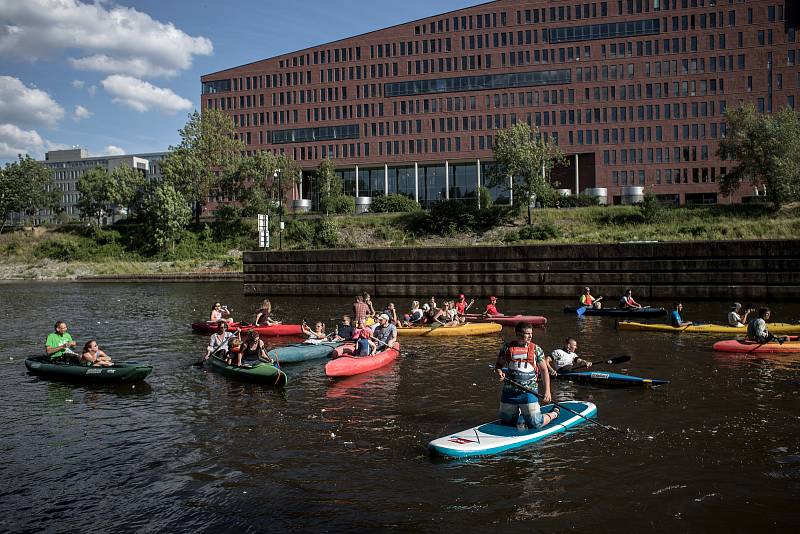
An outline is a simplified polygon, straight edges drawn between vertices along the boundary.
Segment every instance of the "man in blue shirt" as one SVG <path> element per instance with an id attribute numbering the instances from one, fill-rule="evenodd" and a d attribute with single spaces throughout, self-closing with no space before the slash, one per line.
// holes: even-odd
<path id="1" fill-rule="evenodd" d="M 692 322 L 688 321 L 683 321 L 680 313 L 683 308 L 682 303 L 678 302 L 673 305 L 673 310 L 670 315 L 671 321 L 671 325 L 676 328 L 689 326 L 693 324 Z"/>

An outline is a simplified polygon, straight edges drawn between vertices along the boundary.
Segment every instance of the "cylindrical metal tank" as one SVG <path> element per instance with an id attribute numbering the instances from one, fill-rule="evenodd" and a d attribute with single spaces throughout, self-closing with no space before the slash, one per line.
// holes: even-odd
<path id="1" fill-rule="evenodd" d="M 597 198 L 600 205 L 608 205 L 608 192 L 607 188 L 586 188 L 584 191 L 584 195 L 591 197 Z"/>

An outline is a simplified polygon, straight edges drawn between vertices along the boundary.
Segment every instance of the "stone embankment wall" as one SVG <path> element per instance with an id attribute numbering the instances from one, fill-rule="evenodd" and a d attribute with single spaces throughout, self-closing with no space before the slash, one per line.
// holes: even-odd
<path id="1" fill-rule="evenodd" d="M 745 299 L 766 302 L 800 299 L 800 241 L 726 241 L 722 242 L 667 242 L 576 245 L 549 245 L 460 248 L 403 248 L 399 249 L 248 252 L 244 254 L 244 293 L 248 295 L 301 295 L 332 296 L 353 295 L 364 291 L 383 296 L 434 296 L 465 294 L 473 296 L 576 298 L 583 286 L 590 286 L 595 294 L 620 295 L 629 287 L 642 299 Z"/>

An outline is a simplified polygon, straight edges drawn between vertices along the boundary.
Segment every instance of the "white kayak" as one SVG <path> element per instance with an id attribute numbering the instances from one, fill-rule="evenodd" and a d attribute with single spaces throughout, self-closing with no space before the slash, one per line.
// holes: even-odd
<path id="1" fill-rule="evenodd" d="M 551 435 L 565 431 L 569 428 L 586 422 L 586 418 L 596 415 L 597 411 L 595 404 L 587 401 L 564 401 L 558 403 L 582 415 L 582 418 L 562 408 L 557 419 L 553 422 L 539 429 L 527 429 L 523 427 L 517 427 L 501 425 L 498 420 L 475 427 L 431 441 L 428 448 L 442 456 L 455 457 L 461 457 L 477 455 L 492 455 L 539 441 Z M 553 409 L 554 405 L 546 405 L 541 408 L 542 413 L 548 413 Z"/>

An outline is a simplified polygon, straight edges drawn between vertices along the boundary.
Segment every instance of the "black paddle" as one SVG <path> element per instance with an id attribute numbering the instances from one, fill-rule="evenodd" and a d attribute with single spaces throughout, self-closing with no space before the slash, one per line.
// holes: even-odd
<path id="1" fill-rule="evenodd" d="M 592 366 L 604 364 L 610 364 L 608 365 L 623 363 L 631 360 L 631 356 L 620 356 L 620 357 L 592 362 Z M 565 372 L 573 372 L 577 370 L 590 367 L 586 365 L 583 365 L 578 367 L 570 369 L 570 371 Z"/>
<path id="2" fill-rule="evenodd" d="M 583 415 L 555 401 L 551 400 L 552 404 L 564 410 L 580 417 L 591 423 L 595 424 L 605 429 L 625 434 L 626 432 L 610 425 L 605 425 Z M 533 390 L 506 377 L 504 380 L 510 384 L 524 391 L 534 395 L 542 401 L 544 397 Z"/>

